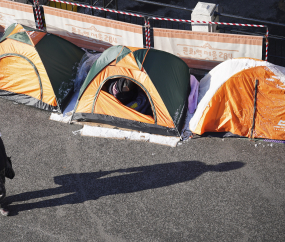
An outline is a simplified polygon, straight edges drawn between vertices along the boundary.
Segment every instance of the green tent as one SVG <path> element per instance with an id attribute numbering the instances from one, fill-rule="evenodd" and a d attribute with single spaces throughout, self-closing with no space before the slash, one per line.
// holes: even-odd
<path id="1" fill-rule="evenodd" d="M 179 136 L 184 124 L 184 119 L 187 109 L 187 98 L 190 92 L 190 76 L 189 69 L 185 62 L 176 56 L 166 52 L 153 49 L 148 49 L 120 46 L 111 47 L 105 51 L 92 66 L 81 88 L 72 119 L 75 120 L 97 122 L 111 124 L 116 126 L 140 130 L 146 132 L 167 135 L 174 135 Z M 108 88 L 109 80 L 124 78 L 133 82 L 142 89 L 150 102 L 152 114 L 148 115 L 143 114 L 121 103 L 108 92 Z"/>
<path id="2" fill-rule="evenodd" d="M 68 103 L 71 92 L 72 93 L 74 85 L 73 80 L 77 70 L 77 66 L 85 52 L 80 48 L 68 41 L 58 36 L 17 24 L 12 24 L 5 32 L 4 36 L 0 39 L 0 67 L 1 71 L 0 82 L 0 97 L 4 98 L 35 107 L 51 111 L 57 110 L 62 112 L 64 108 Z"/>

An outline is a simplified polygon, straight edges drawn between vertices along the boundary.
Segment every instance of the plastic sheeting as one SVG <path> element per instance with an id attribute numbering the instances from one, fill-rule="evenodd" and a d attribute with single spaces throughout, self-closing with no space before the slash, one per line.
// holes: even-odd
<path id="1" fill-rule="evenodd" d="M 74 93 L 67 106 L 63 112 L 63 114 L 65 117 L 67 113 L 72 112 L 73 112 L 79 93 L 79 91 L 91 67 L 94 63 L 101 55 L 103 53 L 92 53 L 86 52 L 82 58 L 77 68 L 76 78 L 74 80 Z"/>
<path id="2" fill-rule="evenodd" d="M 75 92 L 79 91 L 91 67 L 94 63 L 101 55 L 103 53 L 99 53 L 91 54 L 93 53 L 86 52 L 82 58 L 79 64 L 78 69 L 75 80 L 74 81 L 74 92 Z"/>

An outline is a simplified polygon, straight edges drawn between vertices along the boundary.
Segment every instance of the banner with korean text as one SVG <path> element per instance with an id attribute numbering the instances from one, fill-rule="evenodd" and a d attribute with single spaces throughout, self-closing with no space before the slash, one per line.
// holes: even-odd
<path id="1" fill-rule="evenodd" d="M 154 42 L 154 48 L 157 49 L 166 51 L 176 55 L 183 59 L 187 64 L 191 68 L 207 69 L 209 70 L 221 62 L 231 58 L 246 57 L 262 59 L 262 52 L 263 36 L 242 35 L 218 33 L 199 32 L 180 30 L 153 28 Z"/>
<path id="2" fill-rule="evenodd" d="M 11 24 L 15 22 L 34 28 L 36 27 L 35 25 L 35 21 L 33 11 L 33 6 L 31 5 L 15 2 L 3 0 L 0 0 L 0 32 L 3 33 L 5 29 L 6 28 Z"/>
<path id="3" fill-rule="evenodd" d="M 142 26 L 98 17 L 60 9 L 44 6 L 45 19 L 46 23 L 46 28 L 48 32 L 58 35 L 83 48 L 99 51 L 103 51 L 113 45 L 122 45 L 136 47 L 143 47 L 143 37 Z"/>

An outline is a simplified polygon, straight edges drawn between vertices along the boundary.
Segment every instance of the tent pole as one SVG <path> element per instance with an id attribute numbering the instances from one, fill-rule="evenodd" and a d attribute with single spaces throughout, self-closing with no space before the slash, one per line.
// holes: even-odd
<path id="1" fill-rule="evenodd" d="M 253 132 L 255 124 L 255 120 L 256 106 L 257 93 L 258 79 L 256 79 L 255 82 L 255 87 L 254 102 L 254 106 L 253 115 L 253 119 L 251 131 L 250 138 L 252 139 Z"/>

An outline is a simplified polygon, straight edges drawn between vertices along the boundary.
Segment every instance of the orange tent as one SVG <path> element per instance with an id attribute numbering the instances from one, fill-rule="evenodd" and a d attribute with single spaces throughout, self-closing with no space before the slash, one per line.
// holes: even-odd
<path id="1" fill-rule="evenodd" d="M 198 100 L 198 105 L 195 113 L 190 122 L 190 130 L 195 133 L 200 135 L 206 132 L 230 132 L 242 136 L 256 138 L 263 138 L 285 140 L 285 68 L 263 61 L 245 58 L 228 60 L 222 63 L 209 72 L 200 82 L 200 88 Z"/>
<path id="2" fill-rule="evenodd" d="M 147 49 L 123 46 L 117 45 L 105 50 L 92 66 L 80 90 L 78 100 L 72 118 L 73 120 L 97 122 L 110 124 L 116 126 L 134 129 L 156 134 L 171 135 L 179 136 L 184 124 L 184 119 L 187 109 L 187 100 L 190 90 L 189 80 L 190 78 L 189 69 L 185 62 L 176 56 L 166 52 L 153 49 Z M 122 104 L 121 102 L 108 92 L 109 83 L 116 78 L 125 78 L 140 87 L 147 97 L 150 103 L 152 115 L 147 115 L 139 112 L 132 108 Z"/>
<path id="3" fill-rule="evenodd" d="M 0 40 L 0 97 L 8 99 L 20 103 L 50 111 L 62 111 L 64 107 L 68 102 L 70 93 L 72 93 L 74 84 L 72 79 L 76 73 L 76 66 L 80 61 L 85 52 L 80 48 L 71 43 L 66 40 L 54 35 L 35 29 L 34 29 L 15 23 L 8 27 L 4 35 Z"/>

